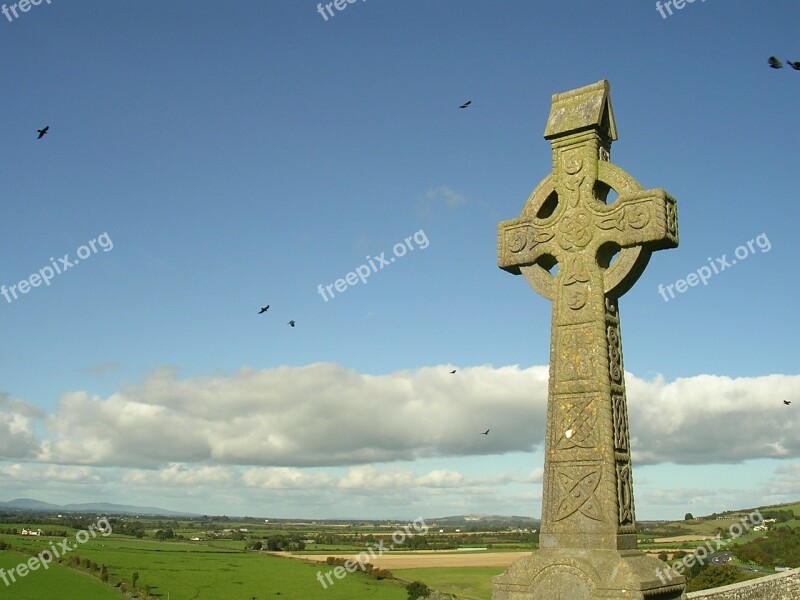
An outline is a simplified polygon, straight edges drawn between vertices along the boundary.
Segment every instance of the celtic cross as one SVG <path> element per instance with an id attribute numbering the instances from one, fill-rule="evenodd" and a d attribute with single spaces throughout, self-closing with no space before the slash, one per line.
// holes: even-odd
<path id="1" fill-rule="evenodd" d="M 553 170 L 532 192 L 519 218 L 499 224 L 498 266 L 514 274 L 522 274 L 531 286 L 553 303 L 543 500 L 540 548 L 588 548 L 604 550 L 636 549 L 634 506 L 618 300 L 639 279 L 653 251 L 678 247 L 676 201 L 662 189 L 645 190 L 627 173 L 610 162 L 610 144 L 618 138 L 606 81 L 554 96 L 544 136 L 552 144 Z M 619 196 L 614 202 L 606 203 L 612 190 Z"/>

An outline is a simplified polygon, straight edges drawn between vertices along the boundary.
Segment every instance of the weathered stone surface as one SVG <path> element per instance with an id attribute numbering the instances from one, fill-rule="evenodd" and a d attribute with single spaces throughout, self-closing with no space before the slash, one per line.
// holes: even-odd
<path id="1" fill-rule="evenodd" d="M 617 136 L 607 81 L 554 96 L 545 134 L 553 148 L 553 171 L 535 188 L 518 219 L 501 222 L 498 231 L 498 266 L 514 274 L 522 274 L 536 291 L 553 302 L 543 504 L 540 550 L 516 563 L 494 580 L 493 600 L 632 598 L 668 599 L 683 598 L 683 578 L 664 584 L 657 577 L 657 570 L 667 565 L 636 550 L 635 516 L 618 300 L 640 277 L 653 251 L 678 246 L 676 201 L 662 189 L 643 190 L 636 180 L 610 162 L 610 146 Z M 605 203 L 611 189 L 620 197 L 611 205 Z"/>
<path id="2" fill-rule="evenodd" d="M 663 569 L 664 563 L 637 550 L 622 551 L 589 549 L 584 550 L 570 548 L 566 549 L 541 549 L 524 558 L 514 562 L 505 573 L 494 579 L 493 600 L 546 600 L 641 599 L 676 600 L 684 598 L 684 581 L 676 578 L 666 586 L 656 575 L 659 568 Z"/>
<path id="3" fill-rule="evenodd" d="M 698 592 L 689 593 L 687 597 L 691 600 L 697 599 L 708 600 L 795 600 L 800 599 L 800 569 L 794 570 L 749 581 Z"/>

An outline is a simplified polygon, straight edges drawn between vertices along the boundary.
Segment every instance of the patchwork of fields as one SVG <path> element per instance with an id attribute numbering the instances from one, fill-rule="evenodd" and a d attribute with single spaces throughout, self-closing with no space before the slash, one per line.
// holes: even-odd
<path id="1" fill-rule="evenodd" d="M 446 550 L 387 551 L 369 558 L 375 569 L 389 570 L 395 579 L 380 579 L 356 570 L 340 579 L 324 577 L 334 569 L 325 562 L 329 556 L 348 559 L 388 537 L 389 526 L 349 526 L 337 525 L 225 523 L 216 527 L 209 523 L 174 522 L 174 540 L 153 539 L 163 533 L 161 520 L 115 519 L 115 533 L 86 540 L 62 558 L 63 564 L 53 563 L 47 570 L 41 568 L 5 585 L 0 576 L 0 597 L 12 600 L 50 600 L 54 598 L 105 600 L 123 597 L 121 585 L 131 588 L 135 579 L 142 598 L 148 591 L 151 599 L 184 600 L 261 600 L 280 596 L 281 600 L 406 600 L 405 583 L 421 580 L 432 589 L 474 600 L 491 600 L 491 579 L 504 571 L 511 563 L 530 552 L 528 540 L 506 540 L 500 532 L 458 534 L 450 532 L 426 537 L 429 543 L 439 543 L 451 539 L 459 548 L 464 544 L 491 547 L 487 550 L 460 551 Z M 657 524 L 640 534 L 643 549 L 654 555 L 675 548 L 693 549 L 698 542 L 739 521 L 728 515 L 724 518 Z M 13 535 L 32 523 L 11 523 L 0 534 L 0 540 L 13 548 L 0 551 L 0 568 L 8 572 L 63 538 Z M 266 542 L 304 540 L 297 551 L 267 551 Z M 751 531 L 729 543 L 731 548 L 760 534 Z M 60 524 L 67 537 L 74 536 L 79 530 Z M 77 558 L 90 567 L 78 568 L 66 565 Z M 130 534 L 131 522 L 143 528 L 136 537 Z M 253 540 L 264 540 L 264 550 L 253 550 Z M 108 575 L 108 584 L 99 580 L 102 567 Z M 793 527 L 800 525 L 800 521 L 794 519 L 786 524 Z"/>

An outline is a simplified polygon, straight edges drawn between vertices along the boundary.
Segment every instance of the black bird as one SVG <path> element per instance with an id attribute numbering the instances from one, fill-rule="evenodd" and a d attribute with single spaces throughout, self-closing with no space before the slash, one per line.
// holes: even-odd
<path id="1" fill-rule="evenodd" d="M 482 435 L 486 435 L 488 436 L 490 429 L 488 429 L 484 432 L 481 432 Z"/>
<path id="2" fill-rule="evenodd" d="M 267 307 L 262 307 L 259 312 L 258 314 L 262 314 L 266 312 L 267 312 L 270 307 L 270 305 L 265 306 Z"/>
<path id="3" fill-rule="evenodd" d="M 795 70 L 800 70 L 800 61 L 793 61 L 787 60 L 787 64 L 793 68 Z"/>
<path id="4" fill-rule="evenodd" d="M 789 405 L 791 404 L 791 401 L 785 400 L 784 399 L 783 403 L 788 406 Z"/>
<path id="5" fill-rule="evenodd" d="M 37 131 L 38 135 L 37 139 L 41 139 L 47 134 L 49 129 L 49 125 L 48 125 L 43 128 L 38 130 Z"/>
<path id="6" fill-rule="evenodd" d="M 459 106 L 460 109 L 464 109 L 470 106 L 470 105 L 472 101 L 470 100 Z"/>
<path id="7" fill-rule="evenodd" d="M 288 324 L 292 327 L 295 327 L 296 322 L 295 320 L 291 320 L 286 324 Z"/>
<path id="8" fill-rule="evenodd" d="M 455 368 L 454 370 L 450 371 L 450 374 L 455 374 L 456 372 Z"/>
<path id="9" fill-rule="evenodd" d="M 779 69 L 783 67 L 783 65 L 780 60 L 778 60 L 775 56 L 771 56 L 770 58 L 769 56 L 768 62 L 769 66 L 774 69 Z"/>

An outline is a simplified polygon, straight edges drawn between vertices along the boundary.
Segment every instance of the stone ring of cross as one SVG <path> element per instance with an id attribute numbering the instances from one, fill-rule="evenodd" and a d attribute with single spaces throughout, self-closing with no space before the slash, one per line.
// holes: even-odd
<path id="1" fill-rule="evenodd" d="M 585 246 L 591 239 L 592 223 L 586 223 L 586 218 L 577 222 L 562 220 L 562 211 L 565 207 L 561 201 L 547 218 L 542 219 L 536 218 L 544 209 L 545 203 L 551 203 L 556 194 L 553 173 L 542 180 L 529 197 L 520 216 L 520 220 L 538 220 L 544 228 L 559 221 L 559 228 L 568 234 L 564 239 L 579 246 Z M 653 250 L 641 244 L 626 248 L 621 248 L 616 261 L 608 267 L 604 274 L 604 292 L 609 295 L 618 297 L 625 293 L 639 278 L 646 267 Z M 619 198 L 643 191 L 643 187 L 631 176 L 622 169 L 609 162 L 598 160 L 598 181 L 617 193 Z M 520 271 L 528 282 L 538 293 L 551 300 L 556 299 L 555 276 L 539 263 L 520 267 Z M 584 212 L 592 222 L 598 217 Z M 597 198 L 598 206 L 604 205 L 603 200 Z"/>

